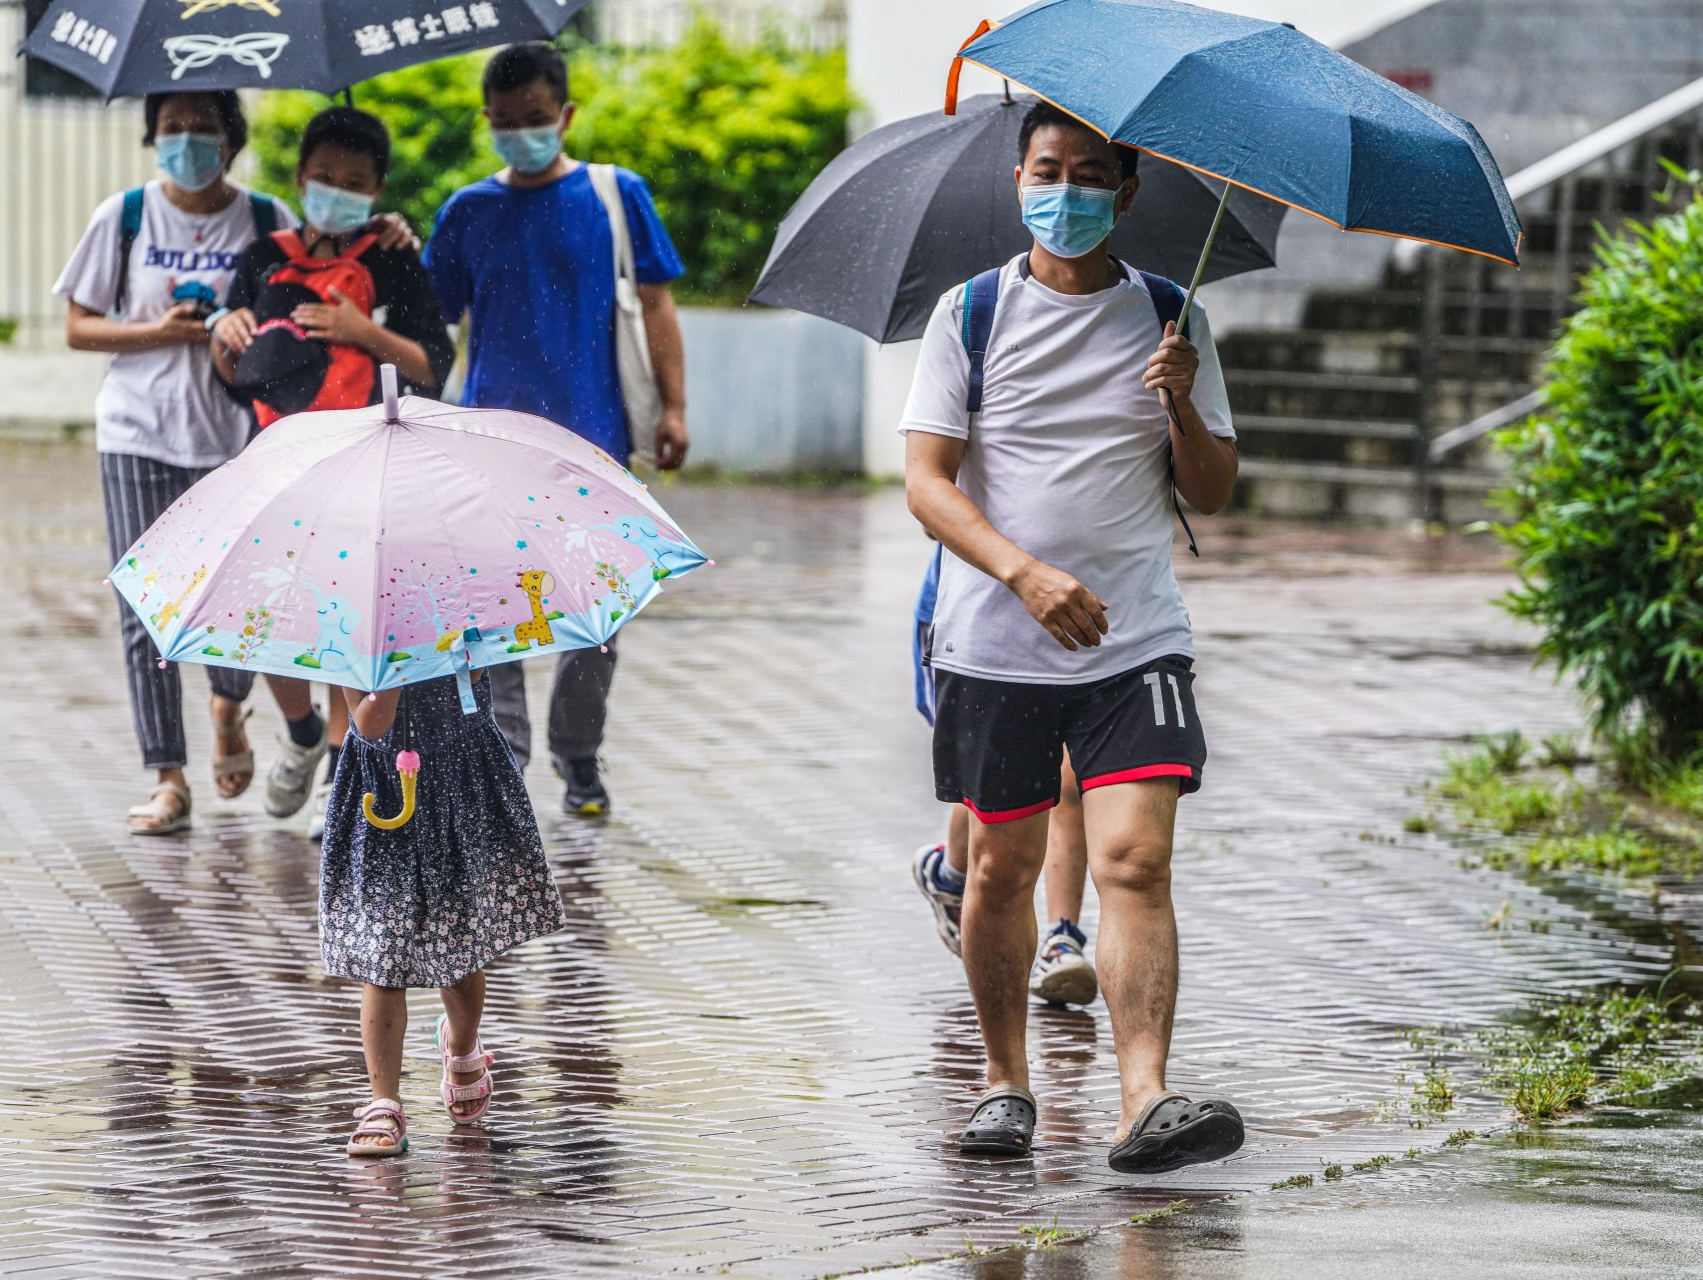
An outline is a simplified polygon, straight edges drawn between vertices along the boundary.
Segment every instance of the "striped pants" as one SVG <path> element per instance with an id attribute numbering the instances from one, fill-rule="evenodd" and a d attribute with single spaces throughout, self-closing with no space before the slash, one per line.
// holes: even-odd
<path id="1" fill-rule="evenodd" d="M 179 665 L 159 666 L 159 655 L 139 616 L 120 598 L 119 605 L 124 660 L 132 717 L 145 768 L 181 768 L 187 763 Z M 110 550 L 109 563 L 115 564 L 166 508 L 206 474 L 206 470 L 182 468 L 139 456 L 101 452 L 99 460 Z M 212 692 L 239 702 L 247 699 L 253 684 L 253 674 L 220 667 L 208 667 Z"/>

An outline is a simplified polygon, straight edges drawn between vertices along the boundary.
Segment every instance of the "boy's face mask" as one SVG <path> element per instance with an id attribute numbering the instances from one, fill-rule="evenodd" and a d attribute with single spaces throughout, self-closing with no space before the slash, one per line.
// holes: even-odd
<path id="1" fill-rule="evenodd" d="M 532 174 L 540 172 L 549 166 L 561 151 L 562 144 L 561 127 L 556 124 L 504 130 L 493 129 L 491 135 L 494 149 L 505 164 L 522 174 Z"/>
<path id="2" fill-rule="evenodd" d="M 343 235 L 364 226 L 371 218 L 374 201 L 373 196 L 345 190 L 309 179 L 304 185 L 302 199 L 303 213 L 308 223 L 316 229 L 334 235 Z"/>

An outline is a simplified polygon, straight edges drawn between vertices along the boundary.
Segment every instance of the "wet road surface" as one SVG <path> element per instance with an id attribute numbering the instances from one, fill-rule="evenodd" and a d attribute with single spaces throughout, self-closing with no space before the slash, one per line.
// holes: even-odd
<path id="1" fill-rule="evenodd" d="M 314 907 L 317 854 L 297 821 L 268 820 L 257 792 L 221 804 L 207 779 L 207 725 L 191 714 L 196 826 L 180 839 L 127 837 L 121 811 L 147 793 L 128 728 L 92 454 L 0 444 L 0 636 L 14 660 L 0 699 L 0 1012 L 0 1275 L 202 1277 L 667 1275 L 822 1276 L 955 1254 L 964 1243 L 1017 1240 L 1023 1224 L 1105 1227 L 1178 1198 L 1260 1190 L 1297 1169 L 1443 1139 L 1374 1116 L 1417 1060 L 1407 1028 L 1487 1023 L 1536 995 L 1660 973 L 1669 951 L 1507 877 L 1463 870 L 1445 841 L 1401 832 L 1443 747 L 1474 731 L 1572 727 L 1570 699 L 1530 666 L 1531 636 L 1486 603 L 1509 583 L 1488 546 L 1205 521 L 1202 561 L 1180 566 L 1199 635 L 1198 696 L 1212 754 L 1204 790 L 1183 805 L 1175 868 L 1183 970 L 1171 1083 L 1233 1097 L 1250 1123 L 1248 1146 L 1234 1161 L 1163 1179 L 1119 1179 L 1104 1164 L 1117 1101 L 1105 1011 L 1036 1013 L 1031 1040 L 1043 1113 L 1033 1160 L 992 1165 L 960 1159 L 953 1144 L 976 1088 L 979 1059 L 971 1003 L 908 878 L 908 854 L 943 823 L 929 783 L 926 729 L 910 707 L 909 608 L 928 549 L 897 495 L 665 487 L 661 499 L 720 565 L 675 585 L 624 638 L 606 754 L 616 816 L 598 825 L 562 817 L 541 744 L 529 779 L 571 924 L 567 933 L 521 947 L 492 968 L 485 1041 L 499 1059 L 489 1130 L 453 1135 L 436 1101 L 435 996 L 415 994 L 404 1084 L 416 1148 L 406 1160 L 355 1164 L 340 1149 L 363 1089 L 354 988 L 319 971 Z M 253 734 L 264 771 L 279 721 L 261 694 Z M 1485 919 L 1503 903 L 1549 931 L 1488 931 Z M 188 673 L 185 700 L 198 707 L 205 677 Z M 536 717 L 549 664 L 531 670 Z"/>

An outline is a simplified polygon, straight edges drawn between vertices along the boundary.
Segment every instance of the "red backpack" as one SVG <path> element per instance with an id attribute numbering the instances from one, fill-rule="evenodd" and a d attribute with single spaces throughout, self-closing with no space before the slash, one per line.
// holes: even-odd
<path id="1" fill-rule="evenodd" d="M 378 368 L 373 357 L 358 347 L 310 338 L 292 317 L 300 304 L 333 303 L 333 289 L 371 317 L 376 301 L 375 278 L 360 258 L 377 243 L 377 235 L 363 235 L 337 257 L 311 257 L 297 231 L 277 231 L 270 237 L 286 256 L 286 261 L 271 269 L 252 306 L 258 323 L 254 340 L 237 362 L 234 385 L 239 394 L 252 401 L 260 426 L 265 427 L 287 415 L 303 411 L 363 407 L 373 402 Z"/>

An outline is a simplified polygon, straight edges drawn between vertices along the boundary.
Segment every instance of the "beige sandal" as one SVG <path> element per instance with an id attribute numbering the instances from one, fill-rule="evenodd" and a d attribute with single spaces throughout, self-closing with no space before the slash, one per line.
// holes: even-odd
<path id="1" fill-rule="evenodd" d="M 191 797 L 187 787 L 173 781 L 161 781 L 156 786 L 147 803 L 130 808 L 127 812 L 127 828 L 132 835 L 159 836 L 173 834 L 190 826 Z M 174 807 L 163 797 L 175 797 L 180 805 Z"/>
<path id="2" fill-rule="evenodd" d="M 236 799 L 248 789 L 255 777 L 255 758 L 252 748 L 222 756 L 216 753 L 218 737 L 241 733 L 247 739 L 246 726 L 253 713 L 252 707 L 245 707 L 233 725 L 228 727 L 215 720 L 213 726 L 215 741 L 215 751 L 211 763 L 213 780 L 220 796 L 228 800 Z M 239 786 L 227 790 L 227 781 L 247 774 Z"/>

